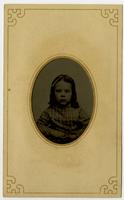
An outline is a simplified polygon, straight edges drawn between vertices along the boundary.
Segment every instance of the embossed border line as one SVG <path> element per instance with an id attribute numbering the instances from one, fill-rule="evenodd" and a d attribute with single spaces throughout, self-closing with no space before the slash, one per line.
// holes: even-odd
<path id="1" fill-rule="evenodd" d="M 118 175 L 118 9 L 113 8 L 113 9 L 104 8 L 102 9 L 87 9 L 79 8 L 81 9 L 76 8 L 72 9 L 67 8 L 63 9 L 55 8 L 57 9 L 51 8 L 38 8 L 34 9 L 32 8 L 20 9 L 22 8 L 10 9 L 11 8 L 7 9 L 8 18 L 7 31 L 7 93 L 7 121 L 7 159 L 6 163 L 7 165 L 7 194 L 10 194 L 11 196 L 21 194 L 21 196 L 34 195 L 58 195 L 56 194 L 63 195 L 90 195 L 102 195 L 117 194 L 118 190 L 118 185 L 117 181 Z M 77 11 L 98 11 L 103 19 L 104 20 L 108 20 L 108 23 L 115 28 L 116 28 L 117 32 L 117 39 L 116 37 L 117 43 L 117 71 L 116 90 L 116 114 L 117 112 L 116 119 L 117 124 L 116 133 L 116 175 L 107 179 L 108 183 L 105 185 L 99 186 L 99 190 L 96 192 L 86 192 L 82 193 L 72 192 L 59 192 L 54 193 L 50 192 L 27 192 L 24 190 L 24 186 L 21 184 L 17 184 L 16 182 L 16 178 L 13 176 L 9 174 L 8 165 L 8 154 L 9 144 L 8 139 L 9 141 L 8 130 L 8 114 L 9 108 L 8 99 L 8 94 L 10 90 L 8 83 L 9 73 L 9 34 L 10 28 L 14 27 L 17 23 L 17 19 L 23 18 L 26 14 L 27 11 L 37 11 L 35 10 L 44 11 L 51 11 L 55 10 L 60 11 L 58 10 L 65 11 L 63 10 L 68 11 L 72 10 Z M 12 186 L 14 186 L 14 190 L 13 188 Z M 111 190 L 110 188 L 109 186 L 111 186 Z"/>

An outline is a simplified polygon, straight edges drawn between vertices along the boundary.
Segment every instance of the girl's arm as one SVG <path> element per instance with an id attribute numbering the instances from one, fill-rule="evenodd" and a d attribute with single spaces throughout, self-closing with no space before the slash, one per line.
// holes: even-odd
<path id="1" fill-rule="evenodd" d="M 41 115 L 37 122 L 37 125 L 39 129 L 41 132 L 42 133 L 47 136 L 52 135 L 55 137 L 64 137 L 65 135 L 66 134 L 62 132 L 54 129 L 50 128 L 51 124 L 51 121 L 49 115 L 47 111 L 44 111 Z"/>
<path id="2" fill-rule="evenodd" d="M 88 124 L 90 119 L 86 113 L 82 108 L 80 108 L 79 115 L 79 126 L 83 126 L 81 127 L 85 129 Z"/>
<path id="3" fill-rule="evenodd" d="M 86 128 L 88 124 L 90 119 L 82 108 L 80 108 L 79 113 L 79 117 L 77 121 L 77 129 L 75 130 L 70 131 L 69 137 L 72 139 L 76 139 L 77 138 L 83 133 Z"/>

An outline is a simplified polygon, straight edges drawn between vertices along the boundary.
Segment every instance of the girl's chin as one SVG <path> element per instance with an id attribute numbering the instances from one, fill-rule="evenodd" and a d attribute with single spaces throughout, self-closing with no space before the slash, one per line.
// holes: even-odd
<path id="1" fill-rule="evenodd" d="M 57 104 L 61 107 L 65 107 L 70 105 L 70 103 L 66 102 L 61 102 Z"/>

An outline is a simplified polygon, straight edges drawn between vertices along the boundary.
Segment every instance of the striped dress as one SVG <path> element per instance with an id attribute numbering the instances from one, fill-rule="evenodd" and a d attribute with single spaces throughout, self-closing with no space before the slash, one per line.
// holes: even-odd
<path id="1" fill-rule="evenodd" d="M 66 143 L 70 142 L 74 140 L 80 136 L 87 126 L 89 122 L 89 119 L 84 112 L 80 107 L 78 108 L 67 107 L 65 108 L 53 107 L 49 107 L 44 111 L 43 111 L 40 117 L 37 122 L 37 125 L 40 131 L 49 139 L 54 142 L 59 143 Z"/>

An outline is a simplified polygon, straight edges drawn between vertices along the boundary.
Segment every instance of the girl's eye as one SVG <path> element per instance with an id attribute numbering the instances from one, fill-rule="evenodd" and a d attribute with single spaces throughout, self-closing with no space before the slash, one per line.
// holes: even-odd
<path id="1" fill-rule="evenodd" d="M 68 93 L 71 91 L 67 89 L 66 88 L 65 92 Z"/>
<path id="2" fill-rule="evenodd" d="M 61 92 L 61 89 L 56 89 L 56 92 Z"/>

